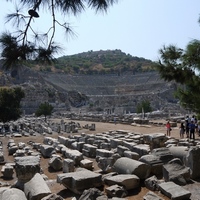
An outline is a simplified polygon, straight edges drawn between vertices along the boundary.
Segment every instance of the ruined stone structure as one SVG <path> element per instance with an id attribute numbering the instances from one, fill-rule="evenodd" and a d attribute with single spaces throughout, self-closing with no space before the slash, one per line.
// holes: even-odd
<path id="1" fill-rule="evenodd" d="M 132 196 L 144 186 L 150 190 L 143 198 L 144 200 L 153 199 L 162 199 L 160 194 L 168 199 L 180 200 L 197 200 L 200 194 L 198 181 L 200 177 L 199 169 L 200 143 L 200 139 L 192 140 L 187 138 L 178 140 L 167 136 L 163 133 L 155 133 L 145 134 L 121 130 L 109 131 L 93 134 L 80 133 L 74 134 L 69 134 L 63 129 L 56 138 L 54 134 L 43 137 L 43 142 L 35 144 L 34 137 L 26 143 L 21 142 L 25 137 L 29 137 L 32 135 L 21 136 L 9 133 L 14 139 L 4 138 L 7 143 L 7 149 L 12 144 L 16 144 L 17 148 L 26 151 L 25 155 L 21 156 L 16 156 L 13 151 L 14 162 L 9 164 L 8 159 L 2 168 L 1 172 L 4 179 L 9 177 L 5 173 L 5 168 L 9 168 L 14 175 L 9 178 L 16 178 L 12 185 L 4 187 L 0 187 L 0 199 L 4 200 L 9 199 L 37 200 L 58 199 L 63 199 L 62 196 L 70 195 L 75 200 L 84 200 L 91 199 L 89 196 L 95 197 L 95 199 L 127 199 L 126 197 Z M 47 176 L 42 169 L 48 161 L 49 173 L 56 171 L 56 180 Z M 66 188 L 65 192 L 56 191 L 52 191 L 52 184 L 57 185 L 61 185 Z M 40 132 L 35 132 L 35 137 L 42 137 Z M 34 122 L 36 124 L 45 123 L 41 120 Z M 24 120 L 24 124 L 28 124 L 29 120 Z M 98 166 L 98 169 L 93 169 L 93 166 Z M 111 144 L 107 148 L 104 144 Z M 6 147 L 2 153 L 6 154 Z M 61 119 L 59 126 L 63 124 Z M 16 142 L 18 137 L 22 137 Z M 52 124 L 54 127 L 58 124 Z M 33 123 L 33 122 L 34 118 L 30 120 Z M 4 180 L 1 184 L 5 184 Z M 32 132 L 29 129 L 28 133 Z M 56 198 L 49 198 L 54 196 Z"/>
<path id="2" fill-rule="evenodd" d="M 147 73 L 140 73 L 132 75 L 123 75 L 119 76 L 115 75 L 88 75 L 82 76 L 74 75 L 76 76 L 61 74 L 44 74 L 43 76 L 45 80 L 54 84 L 60 88 L 64 90 L 73 91 L 78 91 L 81 93 L 86 95 L 89 99 L 89 103 L 95 108 L 100 107 L 104 109 L 108 114 L 115 113 L 122 113 L 135 112 L 138 103 L 144 100 L 150 100 L 153 110 L 158 110 L 169 109 L 173 110 L 180 109 L 180 105 L 177 105 L 177 101 L 174 97 L 173 94 L 177 86 L 173 83 L 167 83 L 163 80 L 162 80 L 157 72 L 149 72 Z"/>
<path id="3" fill-rule="evenodd" d="M 46 101 L 52 104 L 54 108 L 54 111 L 64 111 L 76 108 L 83 111 L 90 112 L 95 111 L 99 108 L 108 114 L 121 114 L 133 112 L 136 112 L 137 105 L 144 100 L 149 100 L 153 110 L 170 110 L 173 112 L 180 109 L 180 107 L 173 95 L 173 94 L 176 89 L 176 83 L 167 83 L 159 77 L 158 72 L 150 72 L 126 75 L 67 75 L 63 73 L 48 73 L 36 72 L 26 68 L 21 71 L 19 77 L 11 78 L 9 74 L 0 76 L 0 82 L 1 86 L 10 85 L 8 86 L 19 85 L 25 90 L 25 97 L 22 102 L 22 109 L 26 114 L 30 114 L 34 113 L 40 103 Z"/>

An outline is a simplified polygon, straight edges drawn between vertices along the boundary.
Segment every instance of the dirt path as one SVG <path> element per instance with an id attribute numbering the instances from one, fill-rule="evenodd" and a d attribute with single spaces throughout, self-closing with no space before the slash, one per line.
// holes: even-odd
<path id="1" fill-rule="evenodd" d="M 83 129 L 79 130 L 79 133 L 83 132 L 89 134 L 89 133 L 93 134 L 96 133 L 100 133 L 112 130 L 112 131 L 119 130 L 123 130 L 132 132 L 137 133 L 144 134 L 161 133 L 165 133 L 166 135 L 166 130 L 165 125 L 147 125 L 149 126 L 141 125 L 130 125 L 117 123 L 116 125 L 113 123 L 94 122 L 86 121 L 73 120 L 74 122 L 80 123 L 81 127 L 85 126 L 87 124 L 92 125 L 90 124 L 95 123 L 96 129 L 95 131 L 90 131 L 87 129 Z M 171 137 L 178 138 L 180 138 L 179 133 L 179 124 L 177 127 L 173 127 L 171 133 Z M 155 120 L 154 122 L 160 123 L 161 124 L 166 122 L 163 120 Z M 51 119 L 52 121 L 60 123 L 60 119 Z M 72 121 L 72 120 L 64 119 L 65 122 L 69 122 Z"/>

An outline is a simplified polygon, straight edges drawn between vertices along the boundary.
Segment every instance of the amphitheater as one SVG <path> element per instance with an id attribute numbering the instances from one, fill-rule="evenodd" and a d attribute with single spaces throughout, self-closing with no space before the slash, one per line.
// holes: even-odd
<path id="1" fill-rule="evenodd" d="M 37 109 L 39 104 L 45 101 L 51 102 L 56 110 L 80 110 L 84 112 L 94 111 L 100 108 L 105 112 L 118 114 L 131 113 L 136 112 L 137 105 L 144 100 L 148 100 L 154 112 L 158 110 L 172 112 L 179 112 L 181 108 L 178 102 L 174 97 L 174 92 L 178 86 L 173 82 L 166 82 L 162 80 L 157 72 L 129 73 L 121 74 L 120 76 L 116 74 L 106 75 L 70 75 L 62 73 L 38 72 L 34 71 L 29 68 L 25 68 L 20 72 L 20 76 L 14 79 L 7 74 L 7 76 L 1 76 L 0 83 L 1 86 L 10 85 L 21 85 L 25 90 L 25 97 L 22 102 L 22 109 L 26 111 L 26 113 L 31 114 Z M 49 95 L 49 91 L 51 91 L 51 95 Z"/>
<path id="2" fill-rule="evenodd" d="M 114 75 L 76 75 L 54 74 L 46 74 L 42 76 L 45 80 L 55 84 L 64 90 L 77 90 L 83 93 L 83 91 L 87 95 L 120 95 L 138 93 L 144 93 L 150 91 L 155 92 L 161 89 L 165 82 L 159 78 L 159 74 L 155 72 L 149 73 L 143 73 L 132 75 L 124 75 L 120 76 Z"/>
<path id="3" fill-rule="evenodd" d="M 62 90 L 66 92 L 69 91 L 77 91 L 81 93 L 86 95 L 95 107 L 102 107 L 105 109 L 115 112 L 120 113 L 135 112 L 137 104 L 143 100 L 149 100 L 154 111 L 155 110 L 159 110 L 170 109 L 175 110 L 181 108 L 177 103 L 177 101 L 174 97 L 174 92 L 176 88 L 176 84 L 171 82 L 172 83 L 167 83 L 163 80 L 162 80 L 157 72 L 147 72 L 145 73 L 129 74 L 125 74 L 120 76 L 116 75 L 73 75 L 57 74 L 47 73 L 42 75 L 44 80 Z"/>

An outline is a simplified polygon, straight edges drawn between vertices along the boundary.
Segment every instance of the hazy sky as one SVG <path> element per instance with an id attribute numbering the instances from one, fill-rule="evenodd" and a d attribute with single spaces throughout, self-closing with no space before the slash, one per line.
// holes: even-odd
<path id="1" fill-rule="evenodd" d="M 70 23 L 77 37 L 70 38 L 67 40 L 64 36 L 63 32 L 59 28 L 56 37 L 56 41 L 60 43 L 65 50 L 62 55 L 71 55 L 92 50 L 94 51 L 103 50 L 112 50 L 119 49 L 127 54 L 131 54 L 133 56 L 141 57 L 155 61 L 159 58 L 158 50 L 164 45 L 174 44 L 181 48 L 185 48 L 189 41 L 193 39 L 200 39 L 200 27 L 198 21 L 200 10 L 200 0 L 119 0 L 118 4 L 114 4 L 112 8 L 111 6 L 106 14 L 98 13 L 97 15 L 94 10 L 88 9 L 77 17 L 67 16 L 66 21 Z M 8 25 L 4 25 L 4 18 L 6 14 L 13 10 L 11 4 L 9 4 L 4 0 L 0 7 L 0 33 L 8 29 Z M 50 16 L 39 13 L 41 17 L 35 20 L 35 24 L 38 30 L 42 28 L 47 29 L 47 25 L 50 20 Z"/>

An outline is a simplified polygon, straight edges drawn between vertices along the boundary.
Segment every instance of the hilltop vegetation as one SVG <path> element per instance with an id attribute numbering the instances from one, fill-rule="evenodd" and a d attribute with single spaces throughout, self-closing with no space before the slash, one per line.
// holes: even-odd
<path id="1" fill-rule="evenodd" d="M 37 66 L 37 70 L 43 71 L 56 72 L 63 72 L 67 74 L 86 74 L 90 75 L 95 74 L 119 74 L 128 72 L 131 73 L 147 71 L 154 71 L 153 67 L 154 63 L 150 60 L 143 58 L 136 57 L 129 55 L 131 54 L 126 54 L 120 50 L 107 50 L 105 51 L 101 50 L 99 51 L 90 51 L 77 54 L 69 56 L 64 56 L 57 58 L 55 64 L 51 66 Z"/>

